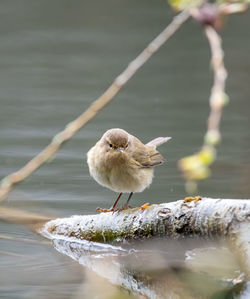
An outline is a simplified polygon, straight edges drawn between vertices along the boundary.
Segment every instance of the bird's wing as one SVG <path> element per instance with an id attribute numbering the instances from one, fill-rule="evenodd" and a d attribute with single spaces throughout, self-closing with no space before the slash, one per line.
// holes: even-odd
<path id="1" fill-rule="evenodd" d="M 142 161 L 141 165 L 144 167 L 151 167 L 162 164 L 164 161 L 164 159 L 160 153 L 153 148 L 151 148 L 153 149 L 148 152 L 148 158 L 143 161 Z"/>
<path id="2" fill-rule="evenodd" d="M 154 139 L 146 144 L 146 145 L 150 146 L 154 146 L 155 147 L 159 146 L 164 143 L 171 139 L 173 137 L 158 137 Z"/>
<path id="3" fill-rule="evenodd" d="M 163 163 L 165 161 L 164 160 L 161 154 L 156 150 L 154 145 L 145 145 L 142 143 L 137 138 L 135 139 L 134 140 L 134 145 L 135 145 L 132 151 L 131 150 L 131 155 L 134 161 L 138 166 L 145 167 L 152 167 Z"/>

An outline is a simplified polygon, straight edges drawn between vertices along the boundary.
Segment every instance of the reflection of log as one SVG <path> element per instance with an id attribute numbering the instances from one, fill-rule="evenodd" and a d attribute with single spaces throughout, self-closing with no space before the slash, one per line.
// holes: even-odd
<path id="1" fill-rule="evenodd" d="M 96 243 L 89 247 L 88 242 L 85 243 L 67 242 L 60 240 L 54 240 L 54 247 L 60 252 L 70 257 L 100 276 L 106 279 L 111 283 L 135 294 L 143 294 L 145 298 L 150 298 L 154 299 L 159 298 L 163 298 L 151 284 L 149 286 L 144 274 L 137 275 L 140 277 L 135 276 L 136 271 L 128 268 L 120 262 L 123 257 L 129 258 L 134 252 L 130 254 L 129 252 L 119 247 L 111 246 L 105 244 L 99 245 Z M 170 295 L 176 295 L 171 289 Z M 88 298 L 93 296 L 98 294 L 89 294 Z M 120 298 L 120 296 L 114 296 L 114 298 Z M 130 296 L 125 298 L 131 298 Z M 101 297 L 102 298 L 108 298 L 106 297 Z"/>
<path id="2" fill-rule="evenodd" d="M 204 198 L 196 202 L 184 202 L 181 200 L 176 202 L 153 205 L 144 210 L 137 208 L 111 213 L 102 213 L 98 215 L 77 216 L 61 219 L 56 219 L 46 223 L 41 232 L 46 237 L 53 239 L 64 237 L 91 240 L 89 241 L 105 242 L 138 239 L 143 239 L 153 237 L 169 237 L 175 239 L 186 236 L 191 236 L 215 238 L 222 238 L 231 241 L 233 245 L 237 247 L 245 271 L 249 273 L 250 269 L 250 200 L 244 200 L 216 199 Z"/>
<path id="3" fill-rule="evenodd" d="M 238 269 L 234 257 L 222 243 L 223 247 L 215 242 L 202 242 L 199 240 L 191 240 L 173 241 L 165 242 L 159 239 L 152 242 L 134 243 L 132 251 L 128 245 L 122 247 L 99 243 L 86 241 L 70 242 L 62 240 L 54 240 L 53 244 L 56 250 L 68 256 L 76 261 L 87 269 L 86 273 L 84 290 L 84 294 L 79 293 L 79 298 L 99 298 L 103 299 L 112 298 L 145 298 L 156 299 L 179 298 L 191 299 L 196 298 L 217 298 L 219 293 L 230 293 L 231 297 L 242 295 L 244 296 L 246 285 L 239 276 Z M 124 289 L 135 296 L 125 296 Z M 117 287 L 111 295 L 110 292 L 115 286 Z M 106 279 L 99 281 L 98 277 Z M 221 298 L 225 296 L 219 296 Z"/>

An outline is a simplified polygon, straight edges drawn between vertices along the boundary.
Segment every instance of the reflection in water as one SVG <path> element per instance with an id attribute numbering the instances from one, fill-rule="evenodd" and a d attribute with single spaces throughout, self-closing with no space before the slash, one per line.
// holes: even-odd
<path id="1" fill-rule="evenodd" d="M 188 240 L 180 242 L 166 241 L 162 241 L 158 240 L 131 245 L 127 244 L 122 247 L 113 245 L 102 244 L 84 241 L 78 242 L 71 242 L 63 240 L 54 240 L 53 242 L 55 249 L 77 261 L 87 269 L 92 271 L 100 277 L 107 279 L 112 285 L 112 292 L 118 296 L 119 290 L 114 288 L 114 286 L 120 287 L 132 296 L 156 299 L 165 298 L 208 298 L 211 296 L 216 296 L 216 298 L 225 298 L 226 295 L 234 295 L 238 293 L 247 294 L 246 286 L 244 282 L 244 276 L 240 272 L 236 260 L 226 247 L 216 244 L 204 244 L 200 241 Z M 96 289 L 92 289 L 92 295 L 101 298 L 112 298 L 102 292 L 102 286 Z M 94 273 L 91 277 L 91 284 L 96 284 L 92 281 Z M 85 292 L 86 290 L 86 285 L 89 281 L 85 281 Z M 102 283 L 106 284 L 105 279 Z"/>

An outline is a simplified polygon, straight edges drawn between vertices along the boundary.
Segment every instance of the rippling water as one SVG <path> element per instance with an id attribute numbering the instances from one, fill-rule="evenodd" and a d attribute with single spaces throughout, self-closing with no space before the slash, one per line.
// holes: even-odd
<path id="1" fill-rule="evenodd" d="M 56 133 L 88 107 L 90 103 L 100 95 L 124 68 L 170 21 L 173 15 L 167 3 L 160 1 L 105 1 L 105 5 L 97 1 L 68 1 L 64 0 L 42 1 L 15 0 L 1 2 L 0 36 L 0 177 L 4 176 L 20 168 L 47 145 Z M 146 202 L 157 203 L 176 200 L 185 197 L 184 185 L 176 166 L 177 159 L 199 150 L 206 127 L 208 112 L 208 101 L 212 80 L 212 73 L 209 67 L 209 50 L 202 29 L 190 20 L 136 75 L 119 94 L 113 102 L 66 144 L 51 163 L 45 165 L 12 192 L 5 203 L 6 206 L 25 209 L 59 217 L 80 213 L 84 214 L 95 213 L 96 206 L 109 207 L 115 197 L 114 193 L 99 186 L 89 176 L 85 157 L 87 151 L 106 130 L 112 127 L 122 127 L 145 142 L 158 136 L 172 136 L 173 140 L 159 149 L 168 162 L 156 170 L 155 179 L 150 189 L 133 197 L 132 205 L 139 205 Z M 224 111 L 222 123 L 223 141 L 219 148 L 217 161 L 213 167 L 213 176 L 200 184 L 199 193 L 208 197 L 249 198 L 250 148 L 249 76 L 250 70 L 249 13 L 230 17 L 222 34 L 226 63 L 229 73 L 227 88 L 231 101 Z M 59 254 L 41 238 L 22 226 L 1 223 L 0 234 L 0 264 L 1 270 L 0 297 L 7 298 L 68 298 L 83 279 L 82 269 L 78 264 Z"/>

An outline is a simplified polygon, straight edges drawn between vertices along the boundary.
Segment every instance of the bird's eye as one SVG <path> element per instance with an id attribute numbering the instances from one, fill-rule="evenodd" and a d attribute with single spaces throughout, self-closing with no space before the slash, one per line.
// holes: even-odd
<path id="1" fill-rule="evenodd" d="M 112 145 L 112 144 L 109 144 L 110 148 L 114 147 Z"/>

